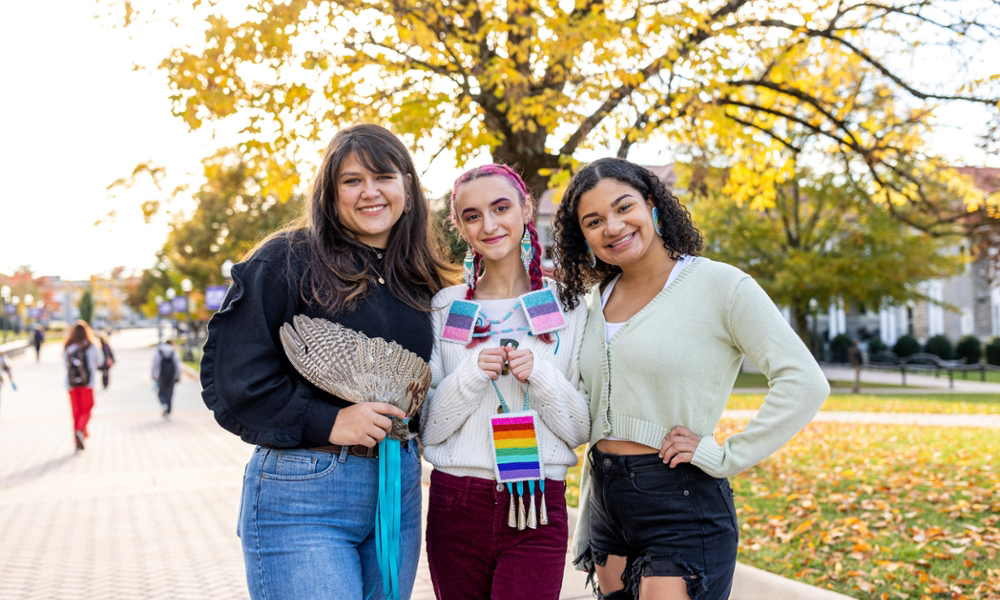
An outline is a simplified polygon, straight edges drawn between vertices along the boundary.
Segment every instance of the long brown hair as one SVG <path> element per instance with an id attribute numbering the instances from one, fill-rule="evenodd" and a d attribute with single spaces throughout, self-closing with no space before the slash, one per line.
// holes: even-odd
<path id="1" fill-rule="evenodd" d="M 96 339 L 92 330 L 89 326 L 86 321 L 81 320 L 77 320 L 64 341 L 64 349 L 74 344 L 81 346 L 96 345 Z"/>
<path id="2" fill-rule="evenodd" d="M 417 310 L 430 311 L 430 298 L 447 284 L 446 275 L 451 269 L 440 257 L 428 236 L 429 212 L 428 202 L 408 150 L 397 137 L 385 128 L 371 124 L 358 124 L 339 131 L 329 144 L 307 201 L 305 214 L 286 228 L 270 236 L 255 247 L 250 254 L 275 237 L 285 236 L 292 247 L 290 262 L 293 254 L 305 264 L 301 280 L 291 281 L 306 301 L 335 313 L 352 310 L 377 284 L 376 277 L 366 263 L 357 259 L 372 251 L 339 222 L 336 211 L 337 175 L 344 161 L 353 154 L 368 170 L 377 173 L 397 172 L 403 175 L 411 205 L 391 228 L 382 266 L 387 288 L 392 295 Z M 288 277 L 295 274 L 289 268 Z"/>

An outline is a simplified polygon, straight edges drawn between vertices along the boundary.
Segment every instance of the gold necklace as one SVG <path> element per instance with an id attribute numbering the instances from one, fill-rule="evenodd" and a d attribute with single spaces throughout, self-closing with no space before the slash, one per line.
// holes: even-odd
<path id="1" fill-rule="evenodd" d="M 384 285 L 385 281 L 381 273 L 374 267 L 374 262 L 369 265 L 376 274 L 378 283 Z M 379 251 L 375 250 L 378 260 L 381 260 L 383 258 L 383 254 Z"/>

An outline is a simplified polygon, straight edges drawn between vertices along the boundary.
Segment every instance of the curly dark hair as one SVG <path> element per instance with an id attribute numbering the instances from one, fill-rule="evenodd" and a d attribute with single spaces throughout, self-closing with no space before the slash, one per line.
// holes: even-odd
<path id="1" fill-rule="evenodd" d="M 579 296 L 595 283 L 606 281 L 621 272 L 620 268 L 596 259 L 596 267 L 590 267 L 585 237 L 580 226 L 577 212 L 581 196 L 596 186 L 603 179 L 612 178 L 641 192 L 643 198 L 651 201 L 659 209 L 663 243 L 671 258 L 677 261 L 682 255 L 699 256 L 703 247 L 703 237 L 694 224 L 688 211 L 666 187 L 662 181 L 648 169 L 625 160 L 616 158 L 604 158 L 589 164 L 575 174 L 565 192 L 555 216 L 554 231 L 556 242 L 556 277 L 563 285 L 559 292 L 562 301 L 570 310 L 576 306 Z"/>

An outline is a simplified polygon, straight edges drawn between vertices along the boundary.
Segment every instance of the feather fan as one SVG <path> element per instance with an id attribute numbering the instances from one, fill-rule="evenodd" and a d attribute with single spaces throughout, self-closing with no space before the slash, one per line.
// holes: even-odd
<path id="1" fill-rule="evenodd" d="M 295 315 L 291 324 L 287 323 L 282 326 L 279 334 L 289 361 L 306 379 L 321 389 L 353 403 L 366 402 L 383 402 L 399 407 L 410 416 L 414 415 L 422 403 L 430 386 L 431 376 L 429 366 L 419 356 L 395 343 L 381 338 L 370 338 L 361 333 L 324 319 Z M 401 440 L 407 438 L 407 424 L 394 418 L 390 437 Z"/>

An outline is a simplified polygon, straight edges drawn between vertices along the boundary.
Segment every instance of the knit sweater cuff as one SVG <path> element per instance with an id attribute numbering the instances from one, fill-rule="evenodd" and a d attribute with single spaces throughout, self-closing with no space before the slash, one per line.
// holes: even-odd
<path id="1" fill-rule="evenodd" d="M 534 392 L 533 397 L 539 400 L 539 406 L 547 403 L 558 396 L 561 390 L 560 384 L 559 380 L 566 381 L 566 376 L 559 371 L 557 367 L 547 360 L 535 360 L 531 374 L 528 380 L 532 387 Z"/>
<path id="2" fill-rule="evenodd" d="M 721 473 L 723 468 L 724 458 L 724 451 L 716 442 L 713 436 L 709 435 L 701 439 L 692 458 L 691 463 L 701 469 L 706 473 L 714 477 L 722 477 Z"/>
<path id="3" fill-rule="evenodd" d="M 478 364 L 478 354 L 473 354 L 465 359 L 459 366 L 451 376 L 455 378 L 455 382 L 459 391 L 458 400 L 463 401 L 471 406 L 475 406 L 480 398 L 490 389 L 490 379 L 481 376 Z"/>

